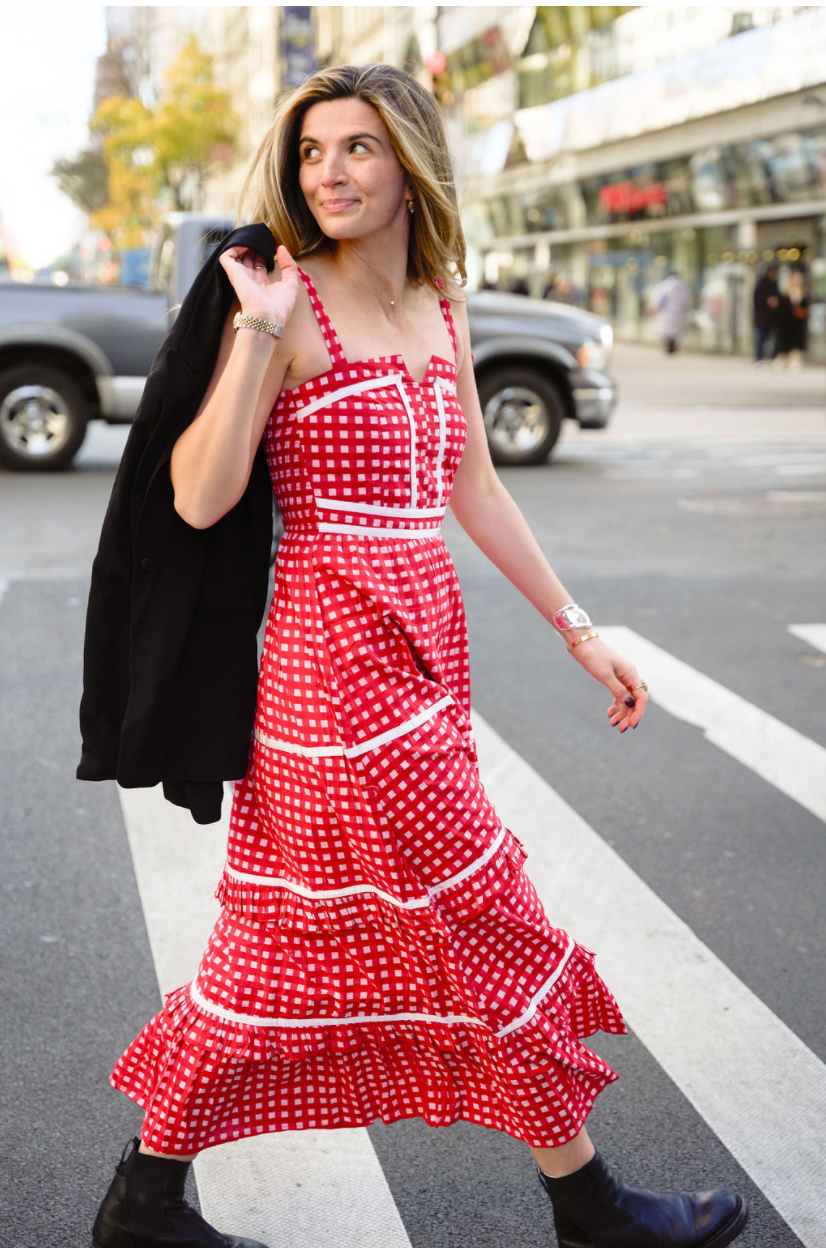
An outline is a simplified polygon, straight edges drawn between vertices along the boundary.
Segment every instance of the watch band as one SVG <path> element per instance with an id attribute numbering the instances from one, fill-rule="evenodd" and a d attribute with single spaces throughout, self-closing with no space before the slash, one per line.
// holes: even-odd
<path id="1" fill-rule="evenodd" d="M 250 328 L 260 330 L 268 333 L 279 339 L 283 334 L 285 326 L 257 317 L 245 315 L 240 312 L 233 317 L 233 329 L 236 333 L 241 328 Z"/>

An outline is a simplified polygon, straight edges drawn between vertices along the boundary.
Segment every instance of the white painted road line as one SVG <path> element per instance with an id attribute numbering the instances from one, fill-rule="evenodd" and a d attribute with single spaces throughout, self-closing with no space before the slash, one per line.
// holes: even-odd
<path id="1" fill-rule="evenodd" d="M 806 642 L 814 648 L 826 653 L 826 624 L 791 624 L 787 626 L 787 631 L 791 634 Z"/>
<path id="2" fill-rule="evenodd" d="M 598 952 L 598 966 L 638 1037 L 773 1204 L 807 1248 L 826 1248 L 822 1193 L 826 1185 L 826 1154 L 822 1140 L 826 1111 L 826 1067 L 692 932 L 571 807 L 478 716 L 473 717 L 486 789 L 500 815 L 524 843 L 529 853 L 527 868 L 552 921 Z M 645 676 L 655 679 L 646 655 Z"/>
<path id="3" fill-rule="evenodd" d="M 677 718 L 702 729 L 706 738 L 822 820 L 826 821 L 826 749 L 631 630 L 621 626 L 602 626 L 599 632 L 609 645 L 633 661 L 648 684 L 650 699 Z"/>
<path id="4" fill-rule="evenodd" d="M 262 1240 L 270 1248 L 410 1248 L 410 1242 L 366 1130 L 277 1132 L 202 1152 L 194 1164 L 203 1215 L 221 1230 Z M 224 863 L 228 828 L 229 796 L 225 796 L 225 817 L 220 824 L 196 826 L 187 812 L 164 802 L 160 788 L 148 790 L 118 789 L 160 990 L 165 993 L 192 979 L 220 907 L 212 897 Z"/>

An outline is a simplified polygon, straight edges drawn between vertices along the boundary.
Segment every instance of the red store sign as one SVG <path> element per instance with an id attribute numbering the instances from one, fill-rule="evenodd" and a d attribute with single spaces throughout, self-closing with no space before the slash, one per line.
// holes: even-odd
<path id="1" fill-rule="evenodd" d="M 649 186 L 641 187 L 629 181 L 603 186 L 599 192 L 599 201 L 601 206 L 611 213 L 617 215 L 632 215 L 652 207 L 663 208 L 667 207 L 667 193 L 665 184 L 657 183 Z"/>

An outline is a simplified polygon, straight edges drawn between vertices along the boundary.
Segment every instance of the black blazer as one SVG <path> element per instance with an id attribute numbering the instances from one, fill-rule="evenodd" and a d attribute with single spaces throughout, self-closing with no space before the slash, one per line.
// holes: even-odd
<path id="1" fill-rule="evenodd" d="M 267 602 L 272 525 L 272 494 L 263 448 L 258 448 L 247 490 L 237 505 L 212 527 L 201 531 L 190 526 L 175 512 L 168 464 L 175 441 L 195 416 L 210 379 L 234 292 L 217 257 L 230 246 L 247 245 L 265 258 L 269 271 L 274 267 L 275 240 L 266 225 L 258 224 L 235 229 L 204 263 L 154 361 L 116 477 L 92 571 L 84 651 L 84 684 L 80 712 L 82 754 L 76 777 L 85 780 L 114 779 L 125 788 L 163 785 L 166 798 L 189 809 L 199 824 L 220 818 L 222 783 L 245 775 L 255 710 L 258 664 L 256 636 Z"/>

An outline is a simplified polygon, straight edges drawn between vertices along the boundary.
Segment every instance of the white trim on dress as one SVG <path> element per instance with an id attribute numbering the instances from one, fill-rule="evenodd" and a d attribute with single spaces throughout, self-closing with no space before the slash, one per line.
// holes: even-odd
<path id="1" fill-rule="evenodd" d="M 575 948 L 575 942 L 569 934 L 567 948 L 560 962 L 553 973 L 544 983 L 532 999 L 531 1004 L 528 1008 L 517 1020 L 496 1032 L 496 1037 L 501 1038 L 520 1028 L 532 1019 L 536 1013 L 542 1000 L 556 982 L 570 958 Z"/>
<path id="2" fill-rule="evenodd" d="M 358 394 L 371 390 L 391 388 L 395 385 L 400 385 L 403 376 L 400 372 L 377 377 L 365 379 L 339 388 L 333 391 L 320 395 L 297 410 L 294 414 L 294 418 L 301 418 L 351 395 Z"/>
<path id="3" fill-rule="evenodd" d="M 376 527 L 353 523 L 344 522 L 340 523 L 320 522 L 316 526 L 318 533 L 332 533 L 354 535 L 364 538 L 370 538 L 377 537 L 410 540 L 439 537 L 441 533 L 441 526 L 433 528 L 422 528 L 406 527 L 402 528 Z"/>
<path id="4" fill-rule="evenodd" d="M 397 907 L 403 909 L 416 909 L 430 907 L 430 898 L 426 896 L 405 901 L 377 887 L 367 884 L 327 890 L 314 890 L 296 882 L 280 877 L 240 872 L 226 863 L 224 868 L 227 875 L 240 882 L 282 888 L 299 896 L 312 900 L 335 899 L 362 895 L 368 893 L 376 895 Z"/>
<path id="5" fill-rule="evenodd" d="M 203 996 L 194 979 L 188 987 L 192 1001 L 203 1010 L 227 1021 L 256 1026 L 299 1029 L 320 1026 L 346 1026 L 378 1022 L 383 1023 L 399 1021 L 418 1021 L 451 1025 L 464 1024 L 485 1027 L 484 1021 L 476 1017 L 460 1015 L 442 1015 L 423 1013 L 404 1013 L 332 1017 L 290 1018 L 273 1018 L 242 1014 L 216 1005 Z"/>
<path id="6" fill-rule="evenodd" d="M 439 437 L 436 461 L 437 502 L 441 505 L 443 496 L 443 462 L 445 454 L 446 440 L 446 416 L 442 391 L 443 387 L 442 380 L 438 377 L 434 380 L 433 388 L 439 419 Z"/>
<path id="7" fill-rule="evenodd" d="M 466 868 L 452 877 L 427 889 L 431 899 L 440 892 L 452 886 L 462 882 L 484 866 L 494 855 L 501 845 L 506 835 L 507 830 L 503 825 L 496 837 L 484 853 Z"/>
<path id="8" fill-rule="evenodd" d="M 344 756 L 350 758 L 357 757 L 391 741 L 413 730 L 434 716 L 454 700 L 451 694 L 447 694 L 409 719 L 378 735 L 351 747 L 335 744 L 324 746 L 304 746 L 300 744 L 280 741 L 263 732 L 258 728 L 254 728 L 254 736 L 263 746 L 277 751 L 297 754 L 312 758 Z"/>
<path id="9" fill-rule="evenodd" d="M 443 505 L 432 507 L 413 508 L 409 507 L 376 504 L 331 498 L 315 495 L 315 502 L 318 507 L 324 510 L 329 510 L 386 517 L 393 517 L 398 516 L 404 519 L 418 519 L 443 518 L 447 508 Z"/>

